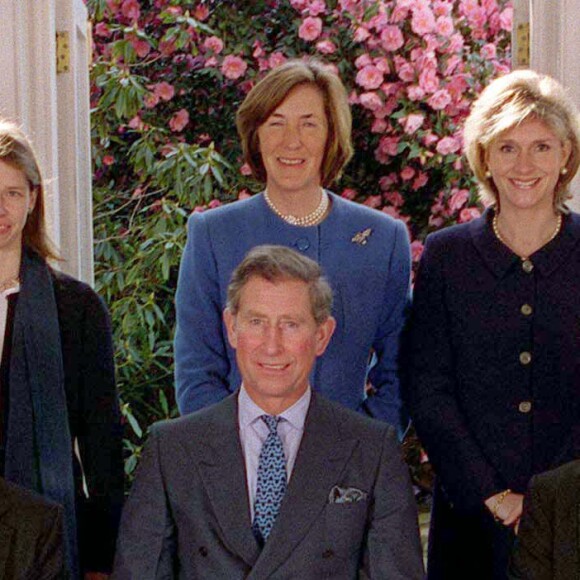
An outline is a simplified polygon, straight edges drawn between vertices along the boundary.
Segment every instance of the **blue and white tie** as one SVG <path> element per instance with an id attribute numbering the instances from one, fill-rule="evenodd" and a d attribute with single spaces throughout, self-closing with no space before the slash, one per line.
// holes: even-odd
<path id="1" fill-rule="evenodd" d="M 262 446 L 258 462 L 256 495 L 254 506 L 254 520 L 252 526 L 254 534 L 260 543 L 265 542 L 268 538 L 280 509 L 281 504 L 287 485 L 286 464 L 283 446 L 277 431 L 277 425 L 281 418 L 274 416 L 262 414 L 261 418 L 268 427 L 269 433 Z"/>

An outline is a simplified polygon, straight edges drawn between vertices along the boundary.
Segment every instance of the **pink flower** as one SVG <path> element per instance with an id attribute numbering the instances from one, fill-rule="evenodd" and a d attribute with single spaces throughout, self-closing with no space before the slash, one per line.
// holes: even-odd
<path id="1" fill-rule="evenodd" d="M 312 0 L 308 7 L 308 11 L 309 15 L 314 17 L 324 13 L 326 10 L 326 6 L 323 0 Z"/>
<path id="2" fill-rule="evenodd" d="M 415 78 L 415 70 L 414 66 L 410 63 L 401 58 L 395 59 L 395 64 L 398 76 L 404 82 L 413 82 Z"/>
<path id="3" fill-rule="evenodd" d="M 372 65 L 373 62 L 371 57 L 368 54 L 364 53 L 355 59 L 354 64 L 357 69 L 361 69 L 367 66 Z"/>
<path id="4" fill-rule="evenodd" d="M 454 212 L 458 211 L 462 207 L 463 207 L 469 198 L 469 191 L 465 189 L 454 189 L 448 203 L 449 208 Z"/>
<path id="5" fill-rule="evenodd" d="M 215 207 L 219 207 L 223 204 L 222 203 L 221 201 L 217 199 L 214 199 L 209 202 L 208 207 L 210 209 L 217 208 Z"/>
<path id="6" fill-rule="evenodd" d="M 431 32 L 435 29 L 435 18 L 432 11 L 427 7 L 413 11 L 411 23 L 411 27 L 414 33 L 422 36 Z"/>
<path id="7" fill-rule="evenodd" d="M 334 54 L 337 50 L 336 46 L 332 41 L 328 40 L 321 40 L 316 45 L 316 49 L 322 54 Z"/>
<path id="8" fill-rule="evenodd" d="M 431 145 L 435 143 L 439 140 L 437 136 L 433 133 L 429 133 L 425 134 L 422 139 L 423 143 L 426 147 L 430 147 Z"/>
<path id="9" fill-rule="evenodd" d="M 217 67 L 218 63 L 217 59 L 215 56 L 211 56 L 205 60 L 204 67 L 206 68 L 210 68 Z"/>
<path id="10" fill-rule="evenodd" d="M 270 68 L 275 68 L 286 62 L 287 58 L 286 57 L 283 53 L 279 52 L 274 52 L 269 56 L 268 61 Z"/>
<path id="11" fill-rule="evenodd" d="M 413 101 L 418 101 L 422 100 L 425 94 L 424 90 L 420 87 L 416 85 L 412 85 L 412 86 L 407 87 L 407 94 L 410 100 Z"/>
<path id="12" fill-rule="evenodd" d="M 376 134 L 377 133 L 384 133 L 389 125 L 388 125 L 387 121 L 383 118 L 376 118 L 373 122 L 373 123 L 371 127 L 371 132 Z"/>
<path id="13" fill-rule="evenodd" d="M 209 16 L 209 8 L 206 3 L 201 5 L 198 5 L 194 10 L 193 14 L 194 18 L 200 21 L 205 21 Z"/>
<path id="14" fill-rule="evenodd" d="M 382 199 L 381 195 L 371 195 L 364 200 L 363 204 L 367 206 L 372 208 L 376 208 L 380 207 L 382 203 Z"/>
<path id="15" fill-rule="evenodd" d="M 468 207 L 470 208 L 465 208 L 460 211 L 458 222 L 463 223 L 468 222 L 481 216 L 481 213 L 479 209 L 474 207 Z"/>
<path id="16" fill-rule="evenodd" d="M 432 68 L 426 68 L 421 71 L 419 78 L 419 86 L 427 93 L 433 93 L 438 90 L 440 82 L 438 77 L 436 69 Z"/>
<path id="17" fill-rule="evenodd" d="M 440 16 L 437 20 L 436 25 L 436 29 L 438 34 L 445 37 L 450 37 L 454 31 L 454 27 L 453 22 L 451 18 L 447 16 Z"/>
<path id="18" fill-rule="evenodd" d="M 399 207 L 403 204 L 404 200 L 402 196 L 399 191 L 395 190 L 387 191 L 383 196 L 383 198 L 390 203 L 393 207 Z"/>
<path id="19" fill-rule="evenodd" d="M 94 32 L 95 30 L 95 36 L 97 36 L 105 38 L 109 36 L 110 36 L 110 31 L 106 23 L 102 22 L 99 22 L 95 27 Z"/>
<path id="20" fill-rule="evenodd" d="M 139 115 L 135 115 L 128 123 L 128 127 L 135 130 L 141 130 L 144 128 L 144 124 L 142 120 Z"/>
<path id="21" fill-rule="evenodd" d="M 406 134 L 412 134 L 416 132 L 422 125 L 424 121 L 424 115 L 415 113 L 413 113 L 399 119 L 399 122 L 402 126 Z"/>
<path id="22" fill-rule="evenodd" d="M 411 249 L 412 261 L 417 263 L 420 259 L 424 249 L 424 245 L 418 240 L 414 240 L 411 244 Z"/>
<path id="23" fill-rule="evenodd" d="M 369 38 L 371 34 L 367 29 L 361 26 L 355 30 L 355 32 L 353 38 L 355 42 L 359 43 L 363 42 Z"/>
<path id="24" fill-rule="evenodd" d="M 299 29 L 299 37 L 306 41 L 313 41 L 317 39 L 320 35 L 322 30 L 322 20 L 317 17 L 306 17 L 302 23 Z"/>
<path id="25" fill-rule="evenodd" d="M 442 138 L 438 143 L 436 147 L 436 151 L 442 155 L 447 155 L 455 153 L 460 149 L 460 144 L 459 140 L 454 137 L 447 136 Z"/>
<path id="26" fill-rule="evenodd" d="M 402 47 L 404 43 L 403 35 L 399 27 L 394 25 L 390 25 L 385 27 L 381 33 L 380 37 L 382 46 L 386 51 L 395 51 Z"/>
<path id="27" fill-rule="evenodd" d="M 448 92 L 448 91 L 444 89 L 440 89 L 433 94 L 427 101 L 428 105 L 435 110 L 442 110 L 446 108 L 451 102 L 451 97 Z"/>
<path id="28" fill-rule="evenodd" d="M 412 191 L 416 191 L 427 184 L 428 180 L 428 177 L 426 173 L 422 172 L 420 172 L 417 176 L 413 182 L 412 187 Z"/>
<path id="29" fill-rule="evenodd" d="M 241 190 L 238 195 L 238 200 L 246 199 L 251 197 L 251 195 L 246 188 L 245 188 Z"/>
<path id="30" fill-rule="evenodd" d="M 131 44 L 133 47 L 137 56 L 143 58 L 149 54 L 151 47 L 149 43 L 145 40 L 134 38 L 131 40 Z"/>
<path id="31" fill-rule="evenodd" d="M 144 97 L 144 106 L 149 109 L 153 108 L 158 104 L 159 100 L 159 96 L 157 94 L 150 92 L 152 93 L 147 93 Z"/>
<path id="32" fill-rule="evenodd" d="M 111 155 L 105 155 L 102 159 L 102 161 L 103 165 L 108 166 L 110 166 L 115 163 L 115 158 Z"/>
<path id="33" fill-rule="evenodd" d="M 189 122 L 189 112 L 185 109 L 181 109 L 172 116 L 169 122 L 170 129 L 174 132 L 181 132 L 186 127 Z"/>
<path id="34" fill-rule="evenodd" d="M 247 64 L 242 58 L 233 55 L 229 55 L 224 58 L 221 69 L 222 72 L 225 77 L 231 80 L 235 80 L 239 78 L 244 75 L 247 69 Z"/>
<path id="35" fill-rule="evenodd" d="M 433 11 L 436 16 L 449 16 L 451 12 L 453 7 L 452 3 L 446 0 L 436 0 L 433 5 Z"/>
<path id="36" fill-rule="evenodd" d="M 480 53 L 482 57 L 483 58 L 487 60 L 491 60 L 495 58 L 496 56 L 496 48 L 495 44 L 491 43 L 487 43 L 489 44 L 486 44 L 481 48 Z"/>
<path id="37" fill-rule="evenodd" d="M 211 50 L 215 54 L 219 54 L 223 49 L 223 41 L 216 36 L 212 36 L 204 39 L 203 45 L 206 50 Z"/>
<path id="38" fill-rule="evenodd" d="M 400 175 L 402 180 L 404 181 L 408 181 L 414 177 L 416 172 L 415 171 L 412 167 L 408 166 L 407 166 L 401 171 Z"/>
<path id="39" fill-rule="evenodd" d="M 308 6 L 308 1 L 306 0 L 290 0 L 290 5 L 297 10 L 301 11 L 306 8 L 307 4 Z"/>
<path id="40" fill-rule="evenodd" d="M 133 21 L 138 20 L 140 15 L 140 8 L 138 0 L 124 0 L 121 9 L 122 14 L 127 18 Z"/>
<path id="41" fill-rule="evenodd" d="M 500 25 L 501 29 L 508 32 L 512 30 L 513 16 L 513 7 L 507 7 L 501 12 L 500 17 Z"/>
<path id="42" fill-rule="evenodd" d="M 245 175 L 243 176 L 248 176 L 252 175 L 252 171 L 250 167 L 247 163 L 244 163 L 240 168 L 240 174 Z"/>
<path id="43" fill-rule="evenodd" d="M 378 68 L 373 65 L 368 65 L 358 71 L 356 78 L 356 83 L 361 86 L 367 90 L 373 90 L 379 88 L 383 81 L 384 77 L 382 72 Z"/>
<path id="44" fill-rule="evenodd" d="M 359 100 L 361 106 L 372 111 L 376 111 L 382 107 L 383 103 L 381 99 L 377 93 L 373 92 L 365 92 L 360 95 Z"/>
<path id="45" fill-rule="evenodd" d="M 165 101 L 168 101 L 172 99 L 175 93 L 174 87 L 170 84 L 166 82 L 157 83 L 154 87 L 154 92 L 156 96 Z"/>
<path id="46" fill-rule="evenodd" d="M 263 55 L 264 51 L 263 50 L 262 45 L 259 40 L 255 40 L 253 44 L 253 48 L 254 48 L 252 55 L 254 58 L 258 58 Z"/>
<path id="47" fill-rule="evenodd" d="M 357 193 L 354 189 L 350 188 L 345 188 L 341 193 L 341 197 L 342 197 L 349 200 L 354 200 L 356 197 Z"/>
<path id="48" fill-rule="evenodd" d="M 387 74 L 390 72 L 390 67 L 388 59 L 385 57 L 378 57 L 374 59 L 374 63 L 375 67 L 381 71 L 382 73 Z"/>

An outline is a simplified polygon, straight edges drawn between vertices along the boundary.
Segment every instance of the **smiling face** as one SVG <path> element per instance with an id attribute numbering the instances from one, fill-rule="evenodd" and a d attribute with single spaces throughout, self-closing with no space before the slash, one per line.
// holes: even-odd
<path id="1" fill-rule="evenodd" d="M 328 136 L 328 125 L 322 93 L 313 85 L 299 85 L 290 92 L 286 98 L 273 112 L 258 129 L 259 148 L 267 176 L 267 185 L 269 196 L 276 198 L 297 192 L 304 193 L 316 193 L 321 185 L 321 168 Z"/>
<path id="2" fill-rule="evenodd" d="M 555 192 L 561 169 L 565 166 L 571 151 L 571 144 L 567 141 L 563 143 L 547 124 L 543 120 L 531 118 L 506 131 L 492 141 L 487 151 L 486 161 L 494 183 L 498 191 L 500 207 L 524 210 L 553 208 Z"/>
<path id="3" fill-rule="evenodd" d="M 324 352 L 335 328 L 335 321 L 331 316 L 319 325 L 314 319 L 307 283 L 297 280 L 282 280 L 275 283 L 254 275 L 241 290 L 238 312 L 234 314 L 227 308 L 223 314 L 230 344 L 236 351 L 236 358 L 244 386 L 252 400 L 265 411 L 271 414 L 278 414 L 296 402 L 308 388 L 308 377 L 316 358 Z"/>
<path id="4" fill-rule="evenodd" d="M 23 172 L 5 161 L 0 160 L 0 252 L 19 252 L 21 247 L 23 230 L 27 219 L 28 213 L 34 206 L 36 198 L 35 191 L 31 189 Z"/>

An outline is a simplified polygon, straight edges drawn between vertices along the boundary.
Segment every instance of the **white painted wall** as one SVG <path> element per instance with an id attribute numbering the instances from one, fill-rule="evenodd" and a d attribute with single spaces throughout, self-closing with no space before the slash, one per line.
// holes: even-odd
<path id="1" fill-rule="evenodd" d="M 91 183 L 88 70 L 89 56 L 87 41 L 87 10 L 82 0 L 0 0 L 0 67 L 3 77 L 0 86 L 0 114 L 19 123 L 30 137 L 35 145 L 47 186 L 47 215 L 51 234 L 65 260 L 60 266 L 65 271 L 88 282 L 93 282 Z M 56 75 L 56 31 L 68 30 L 71 41 L 71 72 Z"/>

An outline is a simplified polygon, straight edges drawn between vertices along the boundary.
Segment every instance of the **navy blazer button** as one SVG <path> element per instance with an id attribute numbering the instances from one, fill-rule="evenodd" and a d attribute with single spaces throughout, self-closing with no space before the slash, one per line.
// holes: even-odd
<path id="1" fill-rule="evenodd" d="M 534 267 L 533 263 L 529 260 L 524 260 L 522 263 L 522 268 L 527 274 L 531 273 Z"/>
<path id="2" fill-rule="evenodd" d="M 327 549 L 322 553 L 322 557 L 326 559 L 330 558 L 334 556 L 334 551 L 331 549 Z"/>
<path id="3" fill-rule="evenodd" d="M 296 242 L 296 247 L 301 251 L 305 251 L 310 248 L 310 243 L 309 239 L 305 238 L 299 238 Z"/>
<path id="4" fill-rule="evenodd" d="M 525 316 L 528 316 L 532 314 L 533 310 L 532 306 L 528 304 L 523 304 L 520 309 L 521 313 Z"/>
<path id="5" fill-rule="evenodd" d="M 198 551 L 199 551 L 199 554 L 203 557 L 207 557 L 208 555 L 208 550 L 205 546 L 201 546 Z"/>
<path id="6" fill-rule="evenodd" d="M 524 413 L 529 413 L 532 409 L 532 402 L 528 401 L 523 401 L 519 403 L 518 408 L 519 412 Z"/>
<path id="7" fill-rule="evenodd" d="M 521 364 L 523 365 L 527 365 L 531 362 L 532 358 L 532 354 L 526 351 L 525 351 L 520 353 L 519 358 Z"/>

